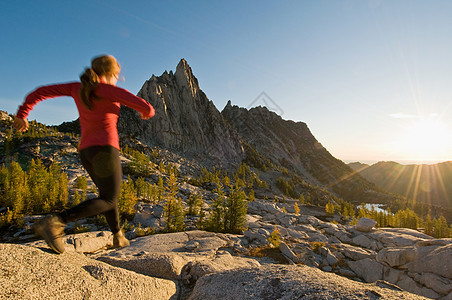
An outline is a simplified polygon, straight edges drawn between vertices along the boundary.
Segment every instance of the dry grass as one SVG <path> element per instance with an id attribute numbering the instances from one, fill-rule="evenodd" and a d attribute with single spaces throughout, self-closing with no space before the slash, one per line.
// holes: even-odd
<path id="1" fill-rule="evenodd" d="M 274 260 L 278 263 L 283 264 L 287 264 L 288 262 L 286 258 L 282 255 L 279 249 L 280 248 L 273 248 L 266 246 L 264 247 L 260 247 L 250 248 L 246 254 L 246 255 L 254 257 L 260 257 L 260 258 L 264 257 L 268 257 Z"/>

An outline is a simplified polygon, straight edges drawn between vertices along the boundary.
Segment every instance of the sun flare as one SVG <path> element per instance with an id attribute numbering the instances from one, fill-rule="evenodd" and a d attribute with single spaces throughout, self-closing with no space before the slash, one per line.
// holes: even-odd
<path id="1" fill-rule="evenodd" d="M 412 159 L 422 161 L 436 160 L 442 156 L 447 147 L 449 142 L 448 137 L 448 131 L 446 125 L 437 118 L 420 118 L 408 125 L 405 129 L 404 135 L 400 140 L 401 149 L 408 155 L 407 159 Z"/>

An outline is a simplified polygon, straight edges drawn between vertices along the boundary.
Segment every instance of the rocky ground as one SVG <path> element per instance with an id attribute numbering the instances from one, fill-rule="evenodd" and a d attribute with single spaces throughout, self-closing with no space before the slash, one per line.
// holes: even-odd
<path id="1" fill-rule="evenodd" d="M 135 229 L 126 233 L 132 244 L 124 249 L 108 249 L 112 239 L 110 231 L 98 231 L 65 236 L 67 251 L 64 255 L 52 254 L 43 241 L 34 241 L 17 244 L 0 244 L 0 283 L 5 288 L 0 291 L 0 298 L 16 297 L 30 299 L 37 295 L 50 296 L 61 299 L 100 299 L 113 293 L 135 299 L 415 299 L 452 299 L 452 239 L 434 239 L 415 230 L 391 228 L 374 228 L 375 222 L 369 219 L 361 219 L 356 226 L 333 224 L 334 216 L 329 216 L 320 207 L 302 206 L 299 214 L 295 214 L 290 203 L 281 204 L 266 200 L 257 200 L 249 203 L 247 219 L 248 229 L 241 235 L 214 233 L 196 230 L 176 233 L 160 234 L 138 237 L 139 232 Z M 136 217 L 155 225 L 162 222 L 159 207 L 143 203 Z M 281 242 L 277 249 L 271 248 L 268 238 L 276 228 L 280 232 Z M 17 236 L 24 237 L 26 232 Z"/>
<path id="2" fill-rule="evenodd" d="M 126 236 L 132 241 L 129 247 L 117 250 L 109 249 L 113 240 L 105 226 L 94 219 L 83 220 L 67 225 L 67 233 L 90 231 L 85 233 L 69 234 L 65 237 L 67 252 L 62 255 L 53 254 L 43 241 L 36 240 L 31 231 L 32 224 L 42 216 L 25 216 L 23 227 L 10 227 L 0 238 L 0 299 L 35 299 L 39 297 L 47 299 L 99 299 L 112 298 L 141 299 L 366 299 L 452 299 L 452 239 L 435 239 L 414 230 L 391 228 L 374 228 L 375 221 L 362 219 L 356 227 L 344 224 L 339 215 L 328 215 L 324 208 L 300 204 L 300 213 L 295 213 L 295 200 L 285 199 L 281 202 L 274 202 L 276 195 L 256 191 L 256 200 L 248 203 L 247 230 L 241 235 L 213 233 L 196 230 L 197 217 L 186 216 L 186 232 L 142 236 L 164 228 L 163 205 L 140 202 L 135 207 L 137 212 L 131 226 L 126 226 Z M 75 139 L 63 136 L 45 138 L 22 145 L 17 153 L 40 158 L 45 162 L 59 161 L 68 175 L 70 185 L 79 175 L 87 175 L 78 162 Z M 189 194 L 200 193 L 205 204 L 215 196 L 207 189 L 191 185 L 186 181 L 180 184 L 179 195 L 185 204 Z M 162 156 L 184 173 L 191 173 L 195 168 L 179 157 Z M 279 233 L 280 245 L 271 244 L 268 239 L 276 229 Z M 128 159 L 123 158 L 125 168 Z M 149 178 L 155 183 L 158 178 Z"/>

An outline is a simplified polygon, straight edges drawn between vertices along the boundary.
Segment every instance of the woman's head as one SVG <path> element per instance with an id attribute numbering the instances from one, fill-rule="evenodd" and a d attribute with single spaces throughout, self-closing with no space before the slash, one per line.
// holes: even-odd
<path id="1" fill-rule="evenodd" d="M 109 55 L 102 55 L 104 56 L 99 56 L 94 58 L 91 63 L 91 67 L 96 74 L 100 77 L 113 77 L 117 78 L 120 72 L 120 67 L 117 61 L 113 56 Z"/>
<path id="2" fill-rule="evenodd" d="M 113 56 L 109 55 L 102 55 L 92 59 L 91 66 L 90 68 L 86 68 L 84 72 L 80 77 L 81 83 L 80 92 L 79 90 L 80 97 L 83 103 L 90 111 L 93 107 L 93 102 L 92 100 L 96 98 L 94 92 L 100 82 L 115 85 L 117 81 L 120 71 L 120 67 L 117 61 Z"/>

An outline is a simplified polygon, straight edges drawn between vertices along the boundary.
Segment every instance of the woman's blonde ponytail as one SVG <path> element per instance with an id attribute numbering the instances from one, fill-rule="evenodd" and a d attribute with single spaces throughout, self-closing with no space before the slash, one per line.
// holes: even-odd
<path id="1" fill-rule="evenodd" d="M 120 67 L 118 63 L 114 57 L 110 55 L 103 55 L 94 58 L 91 63 L 91 68 L 86 68 L 84 72 L 80 75 L 81 87 L 80 85 L 79 95 L 82 102 L 87 109 L 92 110 L 94 105 L 93 99 L 94 100 L 98 99 L 97 98 L 94 93 L 98 85 L 101 81 L 100 77 L 106 75 L 117 75 L 120 71 Z"/>
<path id="2" fill-rule="evenodd" d="M 94 91 L 95 91 L 100 81 L 99 77 L 92 68 L 86 68 L 84 72 L 80 77 L 81 85 L 79 92 L 79 95 L 82 102 L 87 109 L 92 110 L 93 106 L 93 102 L 92 100 L 97 97 L 94 95 Z"/>

